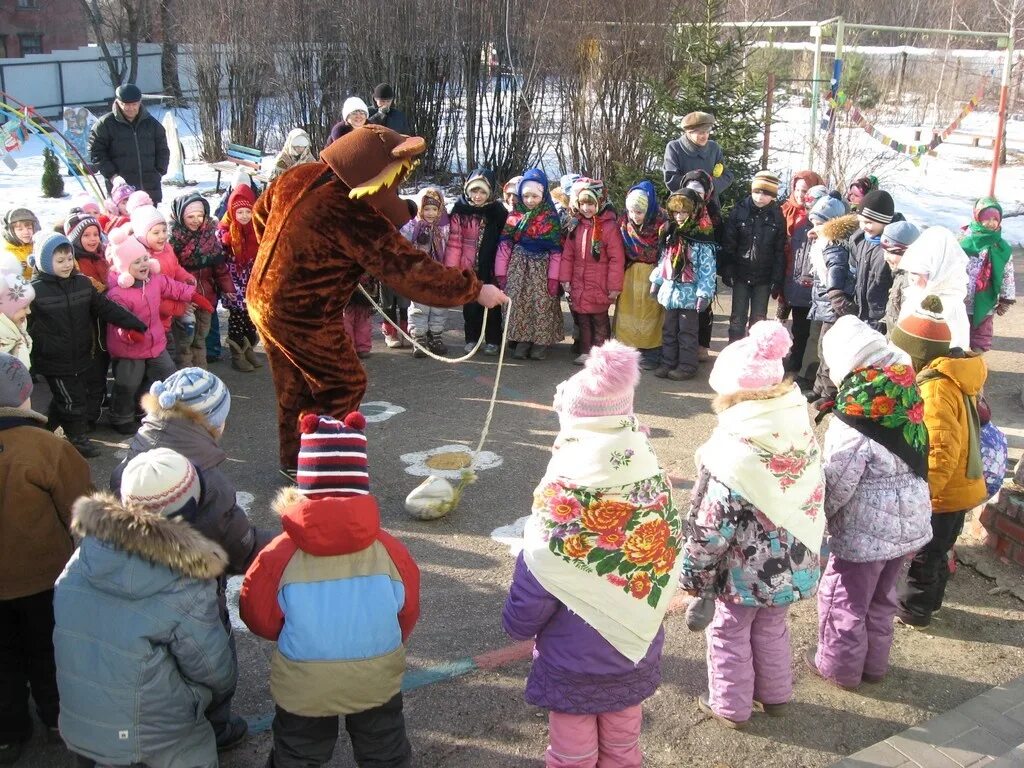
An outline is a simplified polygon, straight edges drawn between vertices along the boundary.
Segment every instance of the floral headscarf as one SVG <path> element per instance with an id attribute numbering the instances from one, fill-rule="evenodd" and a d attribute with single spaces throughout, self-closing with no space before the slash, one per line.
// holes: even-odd
<path id="1" fill-rule="evenodd" d="M 904 460 L 915 474 L 926 480 L 928 472 L 928 435 L 924 420 L 924 405 L 913 367 L 902 362 L 880 367 L 859 368 L 850 373 L 841 383 L 836 397 L 834 412 L 837 418 L 889 450 Z"/>
<path id="2" fill-rule="evenodd" d="M 501 241 L 508 241 L 539 257 L 562 248 L 562 228 L 561 219 L 548 190 L 548 182 L 546 174 L 541 169 L 533 168 L 525 172 L 519 183 L 514 207 L 508 216 L 501 237 Z M 523 185 L 529 182 L 539 183 L 545 190 L 541 203 L 534 209 L 528 209 L 522 201 L 521 192 Z"/>
<path id="3" fill-rule="evenodd" d="M 630 218 L 628 209 L 620 216 L 619 223 L 624 243 L 627 263 L 639 262 L 649 264 L 656 264 L 659 256 L 659 235 L 667 220 L 665 213 L 659 206 L 654 186 L 650 181 L 643 181 L 631 188 L 628 192 L 639 191 L 646 197 L 647 207 L 643 224 L 638 227 Z"/>
<path id="4" fill-rule="evenodd" d="M 677 584 L 682 561 L 678 556 L 682 538 L 682 521 L 672 501 L 671 488 L 647 438 L 634 416 L 574 417 L 560 414 L 561 427 L 545 477 L 535 491 L 532 513 L 525 530 L 524 559 L 531 572 L 546 589 L 589 624 L 625 656 L 636 663 L 645 656 L 662 623 Z"/>

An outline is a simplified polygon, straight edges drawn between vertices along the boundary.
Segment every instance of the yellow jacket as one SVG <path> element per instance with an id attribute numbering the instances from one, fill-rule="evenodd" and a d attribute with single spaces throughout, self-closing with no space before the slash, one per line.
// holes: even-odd
<path id="1" fill-rule="evenodd" d="M 918 378 L 924 403 L 924 417 L 929 439 L 929 484 L 933 513 L 955 512 L 969 509 L 983 502 L 988 496 L 979 460 L 977 478 L 967 478 L 970 443 L 970 410 L 964 396 L 975 402 L 987 378 L 987 367 L 981 357 L 968 353 L 964 358 L 941 357 L 934 360 L 920 373 Z M 980 428 L 976 437 L 980 442 Z"/>
<path id="2" fill-rule="evenodd" d="M 17 258 L 22 266 L 22 275 L 26 281 L 31 281 L 33 273 L 32 269 L 28 264 L 28 258 L 31 254 L 33 249 L 33 244 L 27 244 L 13 245 L 5 239 L 0 238 L 3 247 L 3 251 Z M 0 257 L 0 264 L 3 260 L 2 255 Z"/>

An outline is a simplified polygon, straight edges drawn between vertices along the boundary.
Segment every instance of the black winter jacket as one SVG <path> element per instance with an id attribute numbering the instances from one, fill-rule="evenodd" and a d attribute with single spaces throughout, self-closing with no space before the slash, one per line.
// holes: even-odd
<path id="1" fill-rule="evenodd" d="M 381 110 L 375 107 L 371 107 L 371 112 L 368 118 L 368 122 L 372 124 L 382 125 L 401 134 L 408 135 L 410 132 L 408 121 L 405 113 L 392 105 L 387 111 Z"/>
<path id="2" fill-rule="evenodd" d="M 148 326 L 131 312 L 98 292 L 90 280 L 82 274 L 73 274 L 66 279 L 45 273 L 37 274 L 31 282 L 36 294 L 28 320 L 28 330 L 33 342 L 31 358 L 33 372 L 45 376 L 67 376 L 81 374 L 92 364 L 98 332 L 97 321 L 103 321 L 123 328 L 145 332 Z"/>
<path id="3" fill-rule="evenodd" d="M 761 209 L 754 205 L 752 199 L 748 197 L 736 205 L 728 217 L 723 230 L 721 255 L 719 273 L 724 277 L 751 285 L 769 285 L 781 288 L 785 277 L 786 261 L 785 251 L 786 235 L 786 225 L 778 203 L 773 201 Z"/>
<path id="4" fill-rule="evenodd" d="M 850 253 L 850 264 L 856 275 L 854 298 L 858 317 L 876 330 L 880 330 L 885 316 L 889 293 L 893 283 L 892 273 L 884 258 L 885 252 L 879 243 L 871 243 L 864 232 L 860 231 L 852 239 Z"/>
<path id="5" fill-rule="evenodd" d="M 109 193 L 112 178 L 120 174 L 129 185 L 148 192 L 156 205 L 162 201 L 161 179 L 167 172 L 170 156 L 165 131 L 162 125 L 143 106 L 134 122 L 128 122 L 115 101 L 111 111 L 99 119 L 90 132 L 88 143 L 91 163 L 97 166 L 100 173 L 106 179 Z"/>

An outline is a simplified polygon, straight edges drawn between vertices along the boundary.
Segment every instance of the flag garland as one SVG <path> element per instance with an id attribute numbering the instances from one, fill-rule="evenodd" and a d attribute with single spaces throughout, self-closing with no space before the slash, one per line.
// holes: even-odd
<path id="1" fill-rule="evenodd" d="M 842 93 L 839 100 L 829 99 L 828 104 L 833 109 L 842 109 L 848 113 L 851 120 L 875 139 L 893 151 L 908 156 L 915 164 L 919 164 L 921 157 L 933 150 L 949 138 L 959 127 L 962 121 L 978 107 L 984 95 L 984 91 L 990 76 L 984 76 L 976 92 L 963 108 L 958 116 L 942 131 L 935 134 L 928 144 L 908 144 L 902 143 L 883 133 L 869 121 L 855 104 L 842 98 Z"/>

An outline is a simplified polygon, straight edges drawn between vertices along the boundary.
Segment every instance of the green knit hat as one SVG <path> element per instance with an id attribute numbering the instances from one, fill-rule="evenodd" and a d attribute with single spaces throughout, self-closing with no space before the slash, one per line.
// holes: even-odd
<path id="1" fill-rule="evenodd" d="M 942 303 L 938 296 L 928 295 L 913 313 L 899 321 L 891 334 L 890 339 L 893 344 L 908 353 L 914 362 L 915 368 L 919 370 L 936 358 L 948 355 L 951 347 L 951 334 L 948 324 L 942 315 L 943 309 Z"/>

